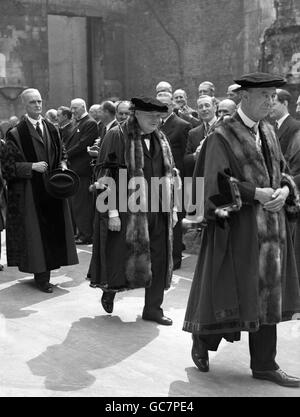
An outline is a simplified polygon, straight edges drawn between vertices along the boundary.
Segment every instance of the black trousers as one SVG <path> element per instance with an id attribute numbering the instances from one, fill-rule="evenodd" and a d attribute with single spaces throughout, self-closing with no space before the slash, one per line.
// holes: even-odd
<path id="1" fill-rule="evenodd" d="M 78 238 L 85 240 L 92 240 L 93 232 L 94 208 L 94 198 L 91 192 L 89 192 L 90 181 L 91 181 L 89 177 L 80 177 L 80 184 L 77 192 L 71 199 L 71 205 L 72 217 L 78 231 Z"/>
<path id="2" fill-rule="evenodd" d="M 262 325 L 258 331 L 249 333 L 250 368 L 255 371 L 266 371 L 279 369 L 279 367 L 275 361 L 277 342 L 277 330 L 276 325 Z M 205 345 L 208 350 L 216 351 L 224 335 L 220 334 L 214 335 L 193 335 L 194 338 L 198 338 Z"/>
<path id="3" fill-rule="evenodd" d="M 175 267 L 179 264 L 181 264 L 182 258 L 183 244 L 182 239 L 183 235 L 182 230 L 182 218 L 181 213 L 178 213 L 178 221 L 176 225 L 173 229 L 173 262 Z"/>
<path id="4" fill-rule="evenodd" d="M 36 282 L 42 284 L 50 281 L 50 271 L 44 271 L 46 272 L 38 273 L 34 273 L 34 278 Z"/>
<path id="5" fill-rule="evenodd" d="M 145 303 L 143 313 L 151 315 L 164 315 L 161 306 L 163 302 L 165 285 L 165 278 L 167 267 L 167 215 L 164 213 L 149 213 L 148 216 L 150 243 L 150 250 L 152 274 L 152 282 L 151 287 L 145 289 Z"/>

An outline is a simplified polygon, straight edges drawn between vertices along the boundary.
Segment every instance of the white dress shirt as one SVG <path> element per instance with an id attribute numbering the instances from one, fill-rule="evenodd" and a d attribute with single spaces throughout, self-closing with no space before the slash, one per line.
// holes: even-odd
<path id="1" fill-rule="evenodd" d="M 43 135 L 44 132 L 44 127 L 42 121 L 43 120 L 42 116 L 38 116 L 40 117 L 36 120 L 37 119 L 33 119 L 27 115 L 26 115 L 28 119 L 35 129 L 36 129 L 37 125 L 38 121 L 39 122 L 39 126 L 42 132 Z"/>
<path id="2" fill-rule="evenodd" d="M 276 121 L 277 127 L 279 130 L 282 124 L 289 115 L 289 113 L 287 113 L 287 114 L 283 116 L 283 117 Z"/>
<path id="3" fill-rule="evenodd" d="M 254 121 L 247 116 L 243 111 L 240 106 L 240 108 L 238 108 L 237 112 L 245 125 L 250 129 L 251 129 L 256 132 L 255 135 L 257 149 L 261 149 L 261 140 L 258 127 L 259 126 L 259 122 Z"/>

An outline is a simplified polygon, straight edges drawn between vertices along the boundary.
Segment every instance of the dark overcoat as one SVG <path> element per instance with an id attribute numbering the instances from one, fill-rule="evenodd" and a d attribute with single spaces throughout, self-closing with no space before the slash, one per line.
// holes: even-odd
<path id="1" fill-rule="evenodd" d="M 169 117 L 164 123 L 161 128 L 161 131 L 165 134 L 169 141 L 171 148 L 176 167 L 180 172 L 181 177 L 184 178 L 184 160 L 183 162 L 187 142 L 188 134 L 191 129 L 191 125 L 187 122 L 179 117 L 174 113 L 169 116 Z"/>
<path id="2" fill-rule="evenodd" d="M 191 289 L 183 329 L 192 333 L 207 334 L 227 334 L 242 331 L 257 331 L 262 324 L 272 324 L 291 319 L 293 313 L 300 311 L 300 289 L 289 223 L 287 219 L 287 213 L 293 214 L 299 210 L 299 193 L 291 176 L 282 173 L 286 170 L 284 159 L 272 127 L 265 122 L 261 122 L 260 134 L 262 141 L 261 148 L 256 146 L 255 140 L 247 127 L 236 117 L 229 117 L 218 125 L 215 130 L 206 140 L 206 151 L 204 167 L 204 175 L 205 217 L 208 223 L 207 228 L 203 232 L 199 255 Z M 214 197 L 222 194 L 218 180 L 218 173 L 226 175 L 238 186 L 237 205 L 227 221 L 221 220 L 215 213 Z M 275 189 L 287 184 L 291 190 L 284 209 L 277 213 L 272 213 L 263 209 L 262 205 L 255 199 L 255 188 L 271 187 Z"/>
<path id="3" fill-rule="evenodd" d="M 46 192 L 45 185 L 46 175 L 32 171 L 32 162 L 47 161 L 50 171 L 57 168 L 64 157 L 62 144 L 57 129 L 49 121 L 43 120 L 44 132 L 44 141 L 38 134 L 26 117 L 7 134 L 6 144 L 1 155 L 3 174 L 8 186 L 8 199 L 6 233 L 7 257 L 7 266 L 17 266 L 21 272 L 36 273 L 56 269 L 64 265 L 78 264 L 78 260 L 68 203 L 66 199 L 55 199 Z"/>
<path id="4" fill-rule="evenodd" d="M 127 198 L 125 204 L 125 210 L 118 210 L 121 221 L 121 232 L 113 232 L 108 229 L 108 212 L 102 213 L 97 210 L 95 216 L 93 242 L 93 253 L 90 266 L 91 286 L 118 291 L 129 289 L 150 287 L 152 279 L 147 211 L 134 213 L 127 208 Z M 116 180 L 117 190 L 116 208 L 119 209 L 119 194 L 129 187 L 127 196 L 130 200 L 131 190 L 127 183 L 131 182 L 134 189 L 134 178 L 144 179 L 144 157 L 141 134 L 138 130 L 133 118 L 126 122 L 112 129 L 106 134 L 101 146 L 97 163 L 103 164 L 112 154 L 115 158 L 114 164 L 127 172 L 122 191 L 120 185 L 119 168 L 114 171 L 100 170 L 99 181 L 106 176 L 112 177 Z M 171 280 L 173 267 L 172 260 L 172 252 L 173 228 L 172 221 L 174 174 L 174 163 L 168 140 L 158 129 L 153 133 L 157 148 L 157 157 L 162 159 L 164 173 L 169 185 L 168 191 L 170 210 L 166 215 L 167 229 L 167 235 L 164 243 L 167 247 L 167 270 L 162 272 L 165 288 L 169 288 Z M 145 200 L 144 190 L 141 195 L 141 200 Z"/>
<path id="5" fill-rule="evenodd" d="M 277 132 L 278 137 L 283 155 L 286 161 L 289 168 L 291 174 L 294 177 L 299 189 L 300 167 L 300 122 L 289 115 L 283 122 Z M 299 275 L 300 271 L 300 217 L 292 225 L 292 233 L 295 250 L 296 261 Z"/>

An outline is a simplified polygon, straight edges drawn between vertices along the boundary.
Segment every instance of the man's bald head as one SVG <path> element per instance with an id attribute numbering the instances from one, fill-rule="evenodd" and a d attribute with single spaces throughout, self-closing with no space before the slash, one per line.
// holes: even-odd
<path id="1" fill-rule="evenodd" d="M 230 116 L 234 114 L 237 108 L 237 106 L 235 102 L 233 100 L 229 99 L 223 99 L 218 105 L 218 116 L 221 117 L 228 115 Z"/>
<path id="2" fill-rule="evenodd" d="M 156 93 L 163 92 L 167 92 L 172 93 L 172 87 L 170 83 L 165 81 L 162 81 L 158 83 L 156 87 Z"/>
<path id="3" fill-rule="evenodd" d="M 162 114 L 162 117 L 163 119 L 167 117 L 172 113 L 174 109 L 174 105 L 173 98 L 172 94 L 167 92 L 164 92 L 157 94 L 156 98 L 161 102 L 164 104 L 166 104 L 168 108 L 168 113 Z"/>

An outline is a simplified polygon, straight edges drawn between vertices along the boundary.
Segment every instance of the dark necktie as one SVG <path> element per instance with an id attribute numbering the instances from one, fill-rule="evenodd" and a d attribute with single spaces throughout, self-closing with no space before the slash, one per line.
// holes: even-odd
<path id="1" fill-rule="evenodd" d="M 204 125 L 205 136 L 207 136 L 208 135 L 209 129 L 210 128 L 209 124 L 205 122 Z"/>
<path id="2" fill-rule="evenodd" d="M 279 124 L 277 120 L 275 123 L 275 132 L 277 136 L 279 132 Z"/>
<path id="3" fill-rule="evenodd" d="M 36 125 L 36 130 L 40 137 L 43 139 L 43 135 L 42 131 L 40 127 L 40 122 L 37 122 Z"/>

